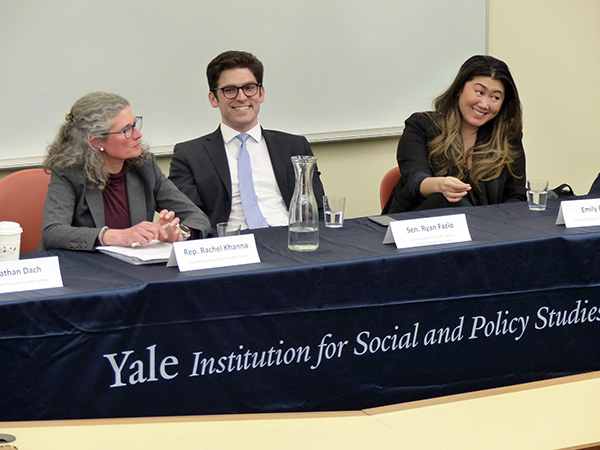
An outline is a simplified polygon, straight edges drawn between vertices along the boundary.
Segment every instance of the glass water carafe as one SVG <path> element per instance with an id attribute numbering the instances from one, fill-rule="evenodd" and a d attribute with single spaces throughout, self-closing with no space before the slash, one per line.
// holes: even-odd
<path id="1" fill-rule="evenodd" d="M 295 187 L 289 210 L 288 241 L 288 247 L 294 251 L 313 251 L 317 249 L 319 245 L 319 216 L 317 203 L 313 191 L 313 176 L 316 166 L 316 157 L 312 156 L 293 156 L 291 158 L 295 172 Z"/>

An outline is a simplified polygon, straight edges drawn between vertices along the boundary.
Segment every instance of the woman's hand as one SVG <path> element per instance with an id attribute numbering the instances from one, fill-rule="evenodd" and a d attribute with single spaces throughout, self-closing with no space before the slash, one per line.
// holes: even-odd
<path id="1" fill-rule="evenodd" d="M 421 194 L 426 198 L 435 193 L 440 193 L 450 202 L 459 202 L 471 189 L 470 185 L 459 180 L 458 178 L 448 176 L 446 177 L 430 177 L 423 180 L 420 187 Z"/>
<path id="2" fill-rule="evenodd" d="M 471 189 L 470 185 L 461 181 L 457 178 L 448 176 L 449 177 L 442 177 L 442 181 L 440 191 L 449 202 L 457 202 L 461 200 Z"/>
<path id="3" fill-rule="evenodd" d="M 158 221 L 154 222 L 145 221 L 126 229 L 108 229 L 102 236 L 102 245 L 111 245 L 129 247 L 145 246 L 155 240 L 163 242 L 177 242 L 184 239 L 179 227 L 180 219 L 176 217 L 174 212 L 166 210 L 162 210 L 159 214 Z"/>
<path id="4" fill-rule="evenodd" d="M 174 211 L 163 210 L 159 213 L 158 224 L 166 233 L 166 238 L 160 240 L 167 242 L 175 242 L 182 241 L 184 238 L 179 227 L 180 219 L 176 217 Z"/>
<path id="5" fill-rule="evenodd" d="M 125 229 L 109 229 L 103 234 L 101 243 L 104 245 L 111 245 L 128 247 L 145 246 L 154 240 L 166 241 L 168 237 L 168 232 L 157 223 L 146 221 L 139 223 L 132 227 Z"/>

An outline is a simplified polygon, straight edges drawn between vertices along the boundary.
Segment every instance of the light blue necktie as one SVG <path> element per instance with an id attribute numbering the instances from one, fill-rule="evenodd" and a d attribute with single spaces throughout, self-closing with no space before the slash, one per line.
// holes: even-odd
<path id="1" fill-rule="evenodd" d="M 246 133 L 235 136 L 242 142 L 238 156 L 238 174 L 240 194 L 245 218 L 249 229 L 266 228 L 269 226 L 263 216 L 258 204 L 254 187 L 250 157 L 247 147 L 246 142 L 250 136 Z"/>

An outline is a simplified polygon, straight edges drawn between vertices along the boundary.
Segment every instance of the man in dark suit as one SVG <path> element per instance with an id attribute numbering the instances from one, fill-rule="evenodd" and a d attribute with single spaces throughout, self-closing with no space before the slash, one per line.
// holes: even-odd
<path id="1" fill-rule="evenodd" d="M 208 64 L 207 71 L 210 105 L 220 110 L 222 123 L 216 131 L 202 137 L 175 145 L 170 168 L 170 180 L 208 215 L 214 230 L 219 222 L 239 223 L 243 229 L 270 226 L 283 226 L 288 224 L 288 210 L 294 189 L 295 175 L 291 157 L 295 155 L 314 155 L 305 137 L 265 129 L 260 126 L 258 118 L 260 107 L 265 97 L 265 90 L 262 85 L 263 75 L 263 64 L 253 55 L 247 52 L 229 51 L 219 55 Z M 238 156 L 245 145 L 249 156 L 255 197 L 263 219 L 262 225 L 254 225 L 246 216 L 250 214 L 242 202 L 239 173 L 245 173 L 245 169 L 238 167 Z M 318 170 L 314 171 L 313 186 L 320 213 L 322 213 L 322 197 L 324 193 Z M 242 138 L 243 133 L 250 135 Z"/>

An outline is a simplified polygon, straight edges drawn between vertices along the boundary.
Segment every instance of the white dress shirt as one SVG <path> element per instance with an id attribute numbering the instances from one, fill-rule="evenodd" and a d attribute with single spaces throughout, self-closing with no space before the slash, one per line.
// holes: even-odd
<path id="1" fill-rule="evenodd" d="M 270 158 L 266 143 L 263 138 L 260 123 L 246 133 L 250 135 L 246 143 L 247 148 L 250 156 L 254 185 L 260 210 L 269 226 L 288 226 L 288 210 L 279 189 Z M 248 228 L 243 211 L 239 187 L 238 170 L 238 157 L 241 141 L 236 138 L 240 133 L 225 124 L 221 124 L 221 129 L 228 161 L 232 185 L 232 204 L 231 211 L 228 221 L 240 225 L 244 229 Z"/>

